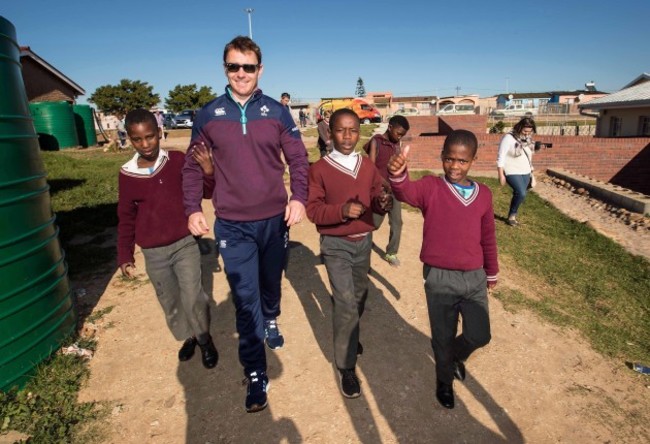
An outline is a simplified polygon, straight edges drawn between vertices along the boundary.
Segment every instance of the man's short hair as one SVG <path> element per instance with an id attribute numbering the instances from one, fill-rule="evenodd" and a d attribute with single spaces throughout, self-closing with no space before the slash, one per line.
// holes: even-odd
<path id="1" fill-rule="evenodd" d="M 285 98 L 285 97 L 289 99 L 291 98 L 290 94 L 286 92 L 284 92 L 281 94 L 281 98 Z"/>
<path id="2" fill-rule="evenodd" d="M 148 110 L 141 108 L 127 112 L 125 119 L 125 128 L 127 132 L 132 125 L 145 123 L 149 122 L 156 128 L 158 127 L 158 123 L 154 114 Z"/>
<path id="3" fill-rule="evenodd" d="M 388 124 L 395 127 L 401 127 L 407 131 L 411 128 L 410 127 L 408 120 L 403 116 L 401 115 L 397 115 L 390 118 Z"/>
<path id="4" fill-rule="evenodd" d="M 251 39 L 245 36 L 237 36 L 227 44 L 224 49 L 223 56 L 223 62 L 226 63 L 227 54 L 231 50 L 236 50 L 243 53 L 252 52 L 256 54 L 257 58 L 257 63 L 262 65 L 262 55 L 260 47 Z"/>

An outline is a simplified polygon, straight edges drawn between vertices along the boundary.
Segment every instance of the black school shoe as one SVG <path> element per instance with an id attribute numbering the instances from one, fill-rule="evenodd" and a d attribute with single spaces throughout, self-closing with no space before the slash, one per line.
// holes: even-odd
<path id="1" fill-rule="evenodd" d="M 465 366 L 463 362 L 456 359 L 453 363 L 453 369 L 454 377 L 460 381 L 464 381 L 466 376 L 466 371 Z"/>
<path id="2" fill-rule="evenodd" d="M 209 369 L 213 368 L 217 365 L 219 357 L 217 350 L 215 346 L 211 337 L 209 337 L 207 343 L 203 345 L 198 344 L 201 351 L 202 363 L 205 368 Z"/>
<path id="3" fill-rule="evenodd" d="M 436 397 L 440 404 L 444 407 L 448 409 L 454 409 L 454 395 L 453 388 L 452 384 L 446 384 L 438 380 L 437 383 Z"/>
<path id="4" fill-rule="evenodd" d="M 192 358 L 194 354 L 197 343 L 195 336 L 190 338 L 186 339 L 178 353 L 178 357 L 179 361 L 186 361 Z"/>

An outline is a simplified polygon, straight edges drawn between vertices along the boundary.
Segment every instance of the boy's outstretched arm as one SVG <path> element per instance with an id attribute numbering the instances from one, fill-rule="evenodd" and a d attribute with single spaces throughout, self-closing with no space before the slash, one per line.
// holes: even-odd
<path id="1" fill-rule="evenodd" d="M 408 161 L 408 155 L 410 150 L 410 146 L 406 146 L 400 154 L 394 155 L 389 159 L 388 168 L 389 173 L 393 176 L 399 176 L 405 173 Z"/>
<path id="2" fill-rule="evenodd" d="M 377 155 L 377 142 L 375 138 L 371 139 L 369 143 L 368 156 L 373 163 L 377 162 L 376 161 Z"/>

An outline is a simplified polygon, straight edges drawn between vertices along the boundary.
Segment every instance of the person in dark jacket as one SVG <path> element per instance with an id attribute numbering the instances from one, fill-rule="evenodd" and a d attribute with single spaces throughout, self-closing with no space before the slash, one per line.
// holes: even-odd
<path id="1" fill-rule="evenodd" d="M 280 315 L 281 282 L 288 246 L 289 227 L 303 220 L 307 196 L 308 156 L 300 134 L 287 108 L 258 89 L 258 81 L 263 71 L 262 56 L 259 46 L 248 37 L 238 36 L 226 45 L 223 55 L 224 69 L 228 82 L 225 93 L 204 106 L 197 114 L 183 172 L 183 182 L 185 211 L 189 218 L 188 226 L 193 235 L 204 235 L 210 230 L 200 207 L 203 179 L 201 169 L 192 155 L 194 145 L 203 144 L 210 150 L 214 165 L 215 190 L 212 198 L 217 218 L 214 229 L 220 243 L 220 252 L 236 308 L 236 324 L 239 335 L 239 358 L 249 382 L 245 404 L 247 412 L 256 412 L 266 408 L 268 383 L 265 344 L 272 349 L 282 348 L 284 341 L 275 319 Z M 287 195 L 284 180 L 285 160 L 289 168 L 291 196 Z"/>

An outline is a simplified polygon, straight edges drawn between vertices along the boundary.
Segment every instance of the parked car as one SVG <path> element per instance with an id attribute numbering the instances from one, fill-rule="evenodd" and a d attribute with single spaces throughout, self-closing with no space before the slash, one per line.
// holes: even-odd
<path id="1" fill-rule="evenodd" d="M 400 115 L 405 116 L 415 116 L 420 114 L 420 112 L 417 108 L 411 107 L 404 107 L 397 110 L 393 113 L 388 115 L 387 118 L 389 119 L 394 116 Z"/>
<path id="2" fill-rule="evenodd" d="M 473 104 L 447 104 L 437 111 L 437 115 L 464 115 L 475 114 L 475 108 Z"/>
<path id="3" fill-rule="evenodd" d="M 522 104 L 511 104 L 506 107 L 501 109 L 496 109 L 491 112 L 491 115 L 498 117 L 526 117 L 537 116 L 538 112 L 537 108 L 526 107 Z"/>
<path id="4" fill-rule="evenodd" d="M 168 130 L 178 128 L 174 119 L 175 115 L 170 113 L 166 113 L 168 114 L 164 114 L 164 120 L 163 125 L 164 123 L 164 128 Z"/>
<path id="5" fill-rule="evenodd" d="M 193 120 L 195 115 L 195 111 L 191 110 L 184 110 L 173 118 L 175 122 L 177 128 L 192 128 L 193 124 Z"/>

